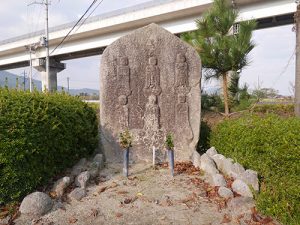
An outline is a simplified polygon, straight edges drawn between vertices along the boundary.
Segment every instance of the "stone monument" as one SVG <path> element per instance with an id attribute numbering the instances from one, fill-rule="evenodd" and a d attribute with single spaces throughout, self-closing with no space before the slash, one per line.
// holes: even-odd
<path id="1" fill-rule="evenodd" d="M 175 145 L 175 160 L 189 160 L 195 150 L 199 138 L 200 122 L 200 108 L 201 101 L 200 97 L 201 65 L 199 56 L 193 48 L 174 35 L 155 24 L 151 24 L 119 39 L 106 48 L 101 58 L 100 87 L 100 105 L 101 139 L 102 147 L 107 161 L 121 160 L 121 151 L 118 143 L 119 133 L 127 129 L 133 134 L 133 146 L 131 152 L 132 159 L 151 161 L 153 147 L 159 151 L 159 155 L 163 155 L 165 138 L 168 133 L 172 134 Z"/>

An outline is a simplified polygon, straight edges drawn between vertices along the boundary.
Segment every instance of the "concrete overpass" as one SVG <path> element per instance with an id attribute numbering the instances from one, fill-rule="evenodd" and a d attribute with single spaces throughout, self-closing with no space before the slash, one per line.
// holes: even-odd
<path id="1" fill-rule="evenodd" d="M 93 17 L 87 20 L 83 26 L 70 35 L 66 42 L 51 54 L 50 79 L 54 82 L 46 83 L 47 79 L 43 78 L 44 84 L 50 90 L 56 88 L 56 83 L 57 73 L 66 67 L 60 61 L 101 54 L 107 45 L 111 44 L 113 41 L 137 28 L 141 27 L 150 23 L 156 23 L 173 33 L 178 34 L 196 29 L 194 20 L 200 17 L 202 13 L 211 6 L 213 0 L 155 0 L 132 7 L 119 10 Z M 240 12 L 240 20 L 256 19 L 258 22 L 258 29 L 263 28 L 294 23 L 294 14 L 296 10 L 295 0 L 234 0 L 235 3 Z M 27 45 L 39 42 L 40 38 L 45 35 L 43 31 L 24 35 L 11 39 L 0 41 L 0 70 L 12 69 L 29 65 L 29 54 L 25 47 Z M 76 22 L 50 28 L 49 40 L 50 52 L 57 46 L 75 23 Z M 39 47 L 33 55 L 36 67 L 39 71 L 44 71 L 44 67 L 45 49 Z"/>

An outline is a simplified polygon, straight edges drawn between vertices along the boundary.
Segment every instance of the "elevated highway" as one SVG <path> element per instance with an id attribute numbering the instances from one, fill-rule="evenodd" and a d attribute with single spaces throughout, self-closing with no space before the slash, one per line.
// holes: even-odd
<path id="1" fill-rule="evenodd" d="M 81 27 L 69 36 L 62 46 L 58 48 L 53 52 L 53 50 L 61 41 L 73 26 L 76 22 L 50 28 L 49 41 L 52 65 L 50 68 L 53 75 L 53 79 L 56 79 L 56 73 L 65 68 L 61 61 L 83 57 L 101 54 L 105 48 L 107 46 L 120 37 L 129 33 L 135 29 L 151 23 L 156 23 L 173 33 L 178 34 L 196 29 L 194 20 L 198 18 L 212 5 L 213 0 L 155 0 L 146 3 L 100 15 L 89 18 Z M 240 16 L 239 21 L 253 19 L 258 20 L 258 29 L 295 23 L 294 22 L 294 14 L 297 7 L 294 0 L 235 0 L 235 5 L 240 12 Z M 40 38 L 45 35 L 43 31 L 39 32 L 28 34 L 2 41 L 0 41 L 0 70 L 10 69 L 28 66 L 30 57 L 28 52 L 24 46 L 39 42 Z M 35 59 L 36 67 L 43 72 L 43 59 L 46 53 L 44 48 L 37 48 L 31 58 Z M 47 84 L 47 88 L 51 89 L 51 82 Z"/>

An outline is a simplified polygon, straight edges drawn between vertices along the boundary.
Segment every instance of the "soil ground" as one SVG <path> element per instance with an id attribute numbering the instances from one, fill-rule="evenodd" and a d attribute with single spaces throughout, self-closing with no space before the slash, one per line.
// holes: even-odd
<path id="1" fill-rule="evenodd" d="M 186 225 L 205 225 L 228 224 L 241 224 L 232 218 L 224 200 L 209 194 L 212 189 L 201 179 L 201 172 L 193 170 L 186 173 L 177 172 L 173 178 L 170 174 L 168 167 L 158 167 L 155 169 L 149 164 L 134 164 L 130 169 L 130 176 L 126 178 L 122 176 L 122 164 L 111 164 L 101 171 L 101 175 L 98 181 L 94 184 L 90 184 L 87 189 L 88 195 L 80 201 L 66 199 L 60 203 L 56 203 L 56 208 L 46 215 L 34 221 L 32 219 L 22 215 L 14 221 L 16 225 L 98 225 L 104 224 L 113 225 L 127 224 L 138 225 Z"/>

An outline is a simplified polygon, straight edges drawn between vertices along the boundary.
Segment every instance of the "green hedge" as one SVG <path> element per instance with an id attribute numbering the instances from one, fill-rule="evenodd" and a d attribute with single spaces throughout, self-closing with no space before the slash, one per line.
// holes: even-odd
<path id="1" fill-rule="evenodd" d="M 253 108 L 253 112 L 264 113 L 285 114 L 294 115 L 294 105 L 292 104 L 258 104 Z"/>
<path id="2" fill-rule="evenodd" d="M 37 92 L 32 93 L 14 90 L 9 90 L 0 88 L 0 190 L 0 204 L 6 203 L 14 200 L 18 200 L 39 186 L 44 184 L 54 175 L 73 165 L 77 160 L 90 154 L 94 151 L 98 143 L 98 133 L 96 113 L 93 109 L 79 99 L 65 94 L 53 93 L 55 94 L 45 94 Z"/>
<path id="3" fill-rule="evenodd" d="M 218 149 L 218 151 L 228 157 L 230 157 L 243 164 L 246 168 L 250 168 L 258 171 L 260 177 L 261 191 L 256 197 L 258 207 L 264 214 L 273 216 L 277 218 L 285 224 L 292 225 L 300 224 L 300 118 L 291 118 L 285 119 L 275 115 L 267 115 L 263 117 L 247 115 L 236 120 L 227 120 L 219 124 L 213 131 L 210 144 Z"/>

